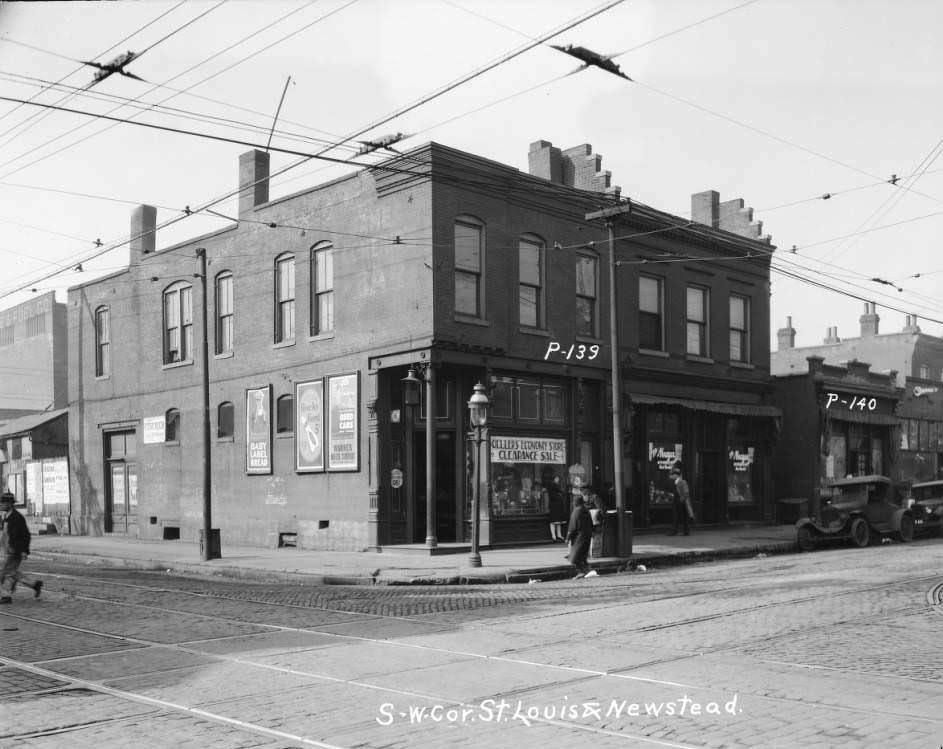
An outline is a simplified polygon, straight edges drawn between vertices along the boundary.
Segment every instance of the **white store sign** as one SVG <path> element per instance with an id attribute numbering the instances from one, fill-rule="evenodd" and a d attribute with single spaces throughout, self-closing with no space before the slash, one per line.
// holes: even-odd
<path id="1" fill-rule="evenodd" d="M 166 428 L 165 415 L 154 417 L 145 417 L 142 422 L 143 444 L 155 444 L 165 442 Z"/>
<path id="2" fill-rule="evenodd" d="M 491 463 L 545 463 L 565 465 L 567 461 L 566 456 L 566 439 L 527 437 L 496 436 L 491 439 Z"/>

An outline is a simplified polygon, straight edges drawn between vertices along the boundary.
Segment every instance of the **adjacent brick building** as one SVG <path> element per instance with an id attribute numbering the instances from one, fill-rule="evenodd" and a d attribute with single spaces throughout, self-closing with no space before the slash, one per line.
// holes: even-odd
<path id="1" fill-rule="evenodd" d="M 721 203 L 715 192 L 695 195 L 691 221 L 623 200 L 587 144 L 564 152 L 541 140 L 530 147 L 531 174 L 432 142 L 373 168 L 282 198 L 268 200 L 268 155 L 251 151 L 240 159 L 238 224 L 156 252 L 154 208 L 143 206 L 133 213 L 130 267 L 69 291 L 74 526 L 82 532 L 121 532 L 149 538 L 193 538 L 201 526 L 203 461 L 203 307 L 207 308 L 212 515 L 224 541 L 339 549 L 377 548 L 389 544 L 460 541 L 468 537 L 472 466 L 466 404 L 476 381 L 485 383 L 491 403 L 482 518 L 483 545 L 548 540 L 548 484 L 581 480 L 601 486 L 613 477 L 608 387 L 607 227 L 585 215 L 607 205 L 625 208 L 615 223 L 621 372 L 626 401 L 627 501 L 640 525 L 665 523 L 662 482 L 668 453 L 684 461 L 703 522 L 769 518 L 769 447 L 776 410 L 764 401 L 769 391 L 769 241 L 740 200 Z M 426 383 L 419 407 L 406 406 L 403 382 L 411 368 Z M 207 259 L 205 298 L 200 255 Z"/>

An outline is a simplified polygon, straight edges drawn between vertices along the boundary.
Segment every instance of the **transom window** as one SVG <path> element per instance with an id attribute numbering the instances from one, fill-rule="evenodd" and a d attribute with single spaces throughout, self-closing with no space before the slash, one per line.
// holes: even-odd
<path id="1" fill-rule="evenodd" d="M 293 255 L 286 255 L 277 259 L 275 266 L 275 342 L 280 343 L 293 341 L 295 336 L 295 260 Z"/>
<path id="2" fill-rule="evenodd" d="M 536 237 L 526 236 L 519 241 L 519 320 L 521 325 L 533 327 L 542 327 L 544 323 L 544 303 L 543 294 L 545 254 L 545 244 Z"/>
<path id="3" fill-rule="evenodd" d="M 598 319 L 597 300 L 598 295 L 597 278 L 598 260 L 595 256 L 578 254 L 576 258 L 576 334 L 588 337 L 596 337 L 598 330 L 597 317 Z"/>
<path id="4" fill-rule="evenodd" d="M 233 289 L 233 276 L 229 271 L 217 275 L 215 284 L 216 312 L 215 350 L 217 355 L 233 351 L 234 336 Z"/>
<path id="5" fill-rule="evenodd" d="M 664 350 L 664 323 L 663 319 L 664 301 L 664 279 L 646 276 L 640 276 L 639 283 L 639 346 L 646 349 L 658 351 Z"/>
<path id="6" fill-rule="evenodd" d="M 311 313 L 310 336 L 327 333 L 334 330 L 334 283 L 333 248 L 330 243 L 321 243 L 311 250 Z"/>
<path id="7" fill-rule="evenodd" d="M 695 286 L 687 286 L 686 324 L 686 350 L 688 354 L 708 357 L 708 289 Z"/>
<path id="8" fill-rule="evenodd" d="M 192 361 L 193 349 L 192 287 L 182 284 L 171 287 L 164 292 L 163 299 L 164 347 L 163 360 L 165 364 L 180 362 Z"/>
<path id="9" fill-rule="evenodd" d="M 233 402 L 221 402 L 218 407 L 217 428 L 217 437 L 222 439 L 225 438 L 232 438 L 234 435 L 234 409 Z"/>
<path id="10" fill-rule="evenodd" d="M 750 310 L 749 299 L 741 296 L 731 295 L 730 300 L 730 361 L 749 362 L 749 332 Z"/>
<path id="11" fill-rule="evenodd" d="M 473 219 L 466 218 L 455 222 L 454 229 L 455 259 L 455 313 L 477 317 L 482 317 L 483 299 L 483 225 Z"/>
<path id="12" fill-rule="evenodd" d="M 95 372 L 96 376 L 105 376 L 110 374 L 110 312 L 108 307 L 99 307 L 95 313 L 96 360 L 95 363 Z"/>

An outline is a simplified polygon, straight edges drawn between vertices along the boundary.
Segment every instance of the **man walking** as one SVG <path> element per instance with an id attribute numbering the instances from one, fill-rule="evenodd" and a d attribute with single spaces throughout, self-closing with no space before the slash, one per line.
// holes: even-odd
<path id="1" fill-rule="evenodd" d="M 15 499 L 12 493 L 4 492 L 0 497 L 0 558 L 3 566 L 0 570 L 0 604 L 12 604 L 12 594 L 18 582 L 34 589 L 34 597 L 39 598 L 43 583 L 39 580 L 30 582 L 18 571 L 23 558 L 29 555 L 31 535 L 24 517 L 14 507 Z"/>
<path id="2" fill-rule="evenodd" d="M 673 527 L 669 535 L 677 535 L 680 521 L 685 537 L 690 535 L 689 522 L 689 516 L 691 512 L 689 484 L 682 478 L 682 472 L 680 463 L 676 463 L 668 473 L 674 484 L 673 519 Z"/>
<path id="3" fill-rule="evenodd" d="M 589 566 L 587 560 L 593 533 L 593 522 L 589 511 L 585 504 L 584 494 L 576 495 L 575 506 L 570 517 L 567 536 L 567 540 L 570 544 L 570 550 L 568 556 L 569 561 L 577 568 L 578 573 L 574 579 L 583 578 L 589 570 Z"/>

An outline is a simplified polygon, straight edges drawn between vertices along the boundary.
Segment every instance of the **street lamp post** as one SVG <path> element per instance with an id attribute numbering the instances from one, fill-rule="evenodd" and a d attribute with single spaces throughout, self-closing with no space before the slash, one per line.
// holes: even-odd
<path id="1" fill-rule="evenodd" d="M 480 504 L 481 456 L 482 433 L 487 424 L 487 410 L 490 404 L 483 385 L 480 381 L 474 386 L 474 392 L 468 403 L 470 422 L 474 433 L 475 455 L 475 463 L 471 515 L 471 551 L 469 559 L 469 567 L 481 567 L 482 563 L 479 548 L 479 520 Z"/>

